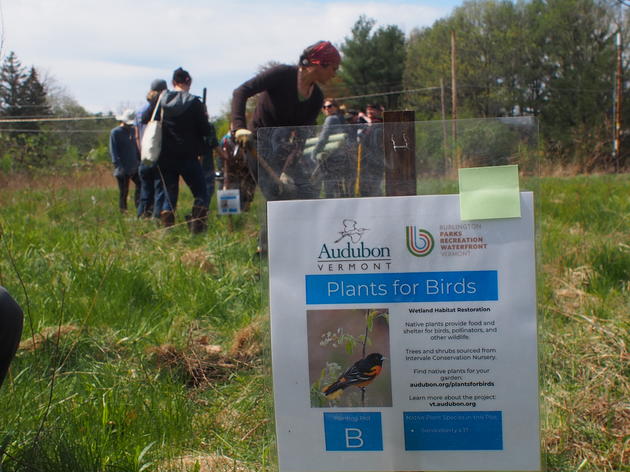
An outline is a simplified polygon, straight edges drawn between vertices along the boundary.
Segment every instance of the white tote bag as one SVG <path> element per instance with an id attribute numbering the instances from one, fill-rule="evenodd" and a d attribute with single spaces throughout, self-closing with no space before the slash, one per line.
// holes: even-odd
<path id="1" fill-rule="evenodd" d="M 163 111 L 160 103 L 163 92 L 158 98 L 150 120 L 146 126 L 144 132 L 141 142 L 141 163 L 148 166 L 155 164 L 157 161 L 161 151 L 162 137 L 162 129 Z M 158 108 L 160 108 L 160 121 L 155 120 L 155 116 Z"/>

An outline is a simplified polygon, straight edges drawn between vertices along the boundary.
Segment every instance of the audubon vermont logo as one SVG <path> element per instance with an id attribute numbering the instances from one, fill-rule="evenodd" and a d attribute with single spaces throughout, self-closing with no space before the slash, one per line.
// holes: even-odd
<path id="1" fill-rule="evenodd" d="M 342 224 L 342 230 L 337 232 L 340 236 L 332 243 L 322 243 L 317 258 L 317 266 L 320 271 L 335 272 L 360 272 L 360 271 L 389 269 L 391 262 L 391 252 L 389 246 L 371 246 L 362 240 L 369 228 L 362 227 L 353 219 L 343 219 Z"/>
<path id="2" fill-rule="evenodd" d="M 361 239 L 363 235 L 369 228 L 359 228 L 356 221 L 351 219 L 343 219 L 343 230 L 339 231 L 340 237 L 335 242 L 335 244 L 339 242 L 345 238 L 349 238 L 353 243 L 358 243 Z"/>
<path id="3" fill-rule="evenodd" d="M 433 237 L 431 233 L 424 229 L 419 229 L 415 226 L 406 226 L 406 247 L 411 254 L 418 257 L 424 257 L 431 253 L 435 245 Z"/>

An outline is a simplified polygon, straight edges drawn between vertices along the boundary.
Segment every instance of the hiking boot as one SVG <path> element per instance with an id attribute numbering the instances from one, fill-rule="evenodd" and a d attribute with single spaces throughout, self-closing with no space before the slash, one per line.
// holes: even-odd
<path id="1" fill-rule="evenodd" d="M 175 216 L 173 211 L 165 210 L 166 211 L 161 211 L 160 216 L 160 220 L 162 224 L 163 227 L 170 227 L 174 226 L 175 222 Z"/>
<path id="2" fill-rule="evenodd" d="M 138 218 L 141 219 L 151 219 L 152 217 L 152 212 L 147 210 L 144 211 L 138 215 Z"/>
<path id="3" fill-rule="evenodd" d="M 193 206 L 191 218 L 187 220 L 189 228 L 192 234 L 197 234 L 205 232 L 207 229 L 207 221 L 208 209 L 204 207 L 197 206 Z"/>

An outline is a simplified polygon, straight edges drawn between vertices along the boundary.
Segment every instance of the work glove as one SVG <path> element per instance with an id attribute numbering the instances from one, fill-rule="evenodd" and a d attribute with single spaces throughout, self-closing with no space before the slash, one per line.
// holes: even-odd
<path id="1" fill-rule="evenodd" d="M 297 188 L 294 182 L 293 178 L 284 172 L 282 172 L 279 178 L 280 182 L 279 185 L 280 195 L 291 195 L 296 194 Z"/>
<path id="2" fill-rule="evenodd" d="M 252 138 L 252 132 L 246 129 L 240 129 L 236 130 L 234 135 L 235 139 L 236 142 L 240 145 L 245 147 L 246 146 L 251 142 Z"/>

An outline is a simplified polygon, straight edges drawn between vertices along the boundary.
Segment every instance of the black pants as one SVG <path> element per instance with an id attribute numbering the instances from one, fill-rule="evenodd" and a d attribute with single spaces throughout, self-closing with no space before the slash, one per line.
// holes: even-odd
<path id="1" fill-rule="evenodd" d="M 139 205 L 141 182 L 138 173 L 131 175 L 117 176 L 116 178 L 118 183 L 119 191 L 119 210 L 127 210 L 127 199 L 129 191 L 129 186 L 130 180 L 134 182 L 135 186 L 134 199 L 134 204 L 137 209 L 138 203 Z"/>
<path id="2" fill-rule="evenodd" d="M 9 294 L 4 287 L 0 286 L 0 385 L 2 384 L 7 373 L 11 362 L 18 348 L 21 336 L 23 324 L 23 312 L 17 303 Z"/>

